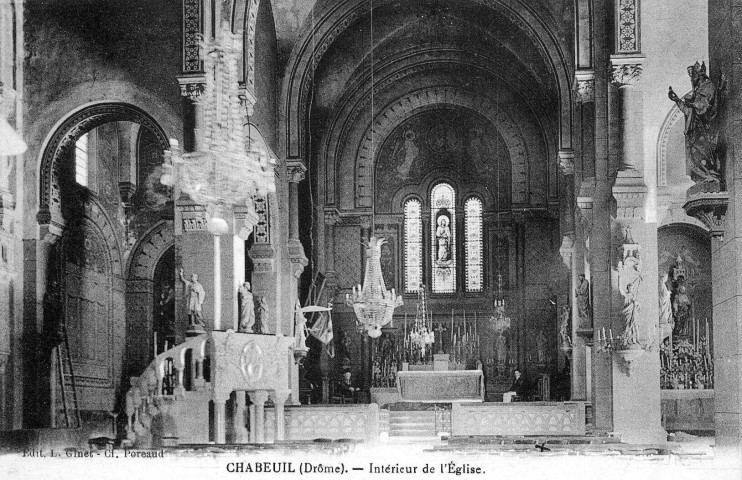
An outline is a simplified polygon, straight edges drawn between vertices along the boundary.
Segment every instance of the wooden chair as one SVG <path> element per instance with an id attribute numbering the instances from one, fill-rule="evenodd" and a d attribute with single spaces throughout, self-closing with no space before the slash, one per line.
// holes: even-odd
<path id="1" fill-rule="evenodd" d="M 342 404 L 349 403 L 355 403 L 356 397 L 353 392 L 350 392 L 344 389 L 340 381 L 333 381 L 330 385 L 330 392 L 329 399 L 330 403 L 338 403 Z"/>

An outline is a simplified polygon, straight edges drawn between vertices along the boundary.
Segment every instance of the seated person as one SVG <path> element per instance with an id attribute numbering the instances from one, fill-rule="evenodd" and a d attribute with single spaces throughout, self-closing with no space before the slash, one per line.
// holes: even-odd
<path id="1" fill-rule="evenodd" d="M 503 402 L 507 403 L 511 402 L 513 397 L 516 396 L 522 397 L 525 392 L 525 385 L 523 377 L 522 378 L 521 373 L 518 369 L 514 369 L 514 378 L 513 382 L 508 391 L 503 394 Z"/>
<path id="2" fill-rule="evenodd" d="M 350 370 L 346 370 L 343 374 L 343 376 L 340 382 L 340 387 L 343 397 L 348 396 L 355 399 L 357 393 L 360 389 L 353 386 L 352 374 Z"/>

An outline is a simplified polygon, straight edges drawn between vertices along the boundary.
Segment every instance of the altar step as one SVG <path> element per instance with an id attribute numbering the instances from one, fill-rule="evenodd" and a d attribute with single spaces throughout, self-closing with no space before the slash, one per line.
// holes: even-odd
<path id="1" fill-rule="evenodd" d="M 424 437 L 433 438 L 437 436 L 436 425 L 436 415 L 434 411 L 389 411 L 389 433 L 390 437 Z"/>

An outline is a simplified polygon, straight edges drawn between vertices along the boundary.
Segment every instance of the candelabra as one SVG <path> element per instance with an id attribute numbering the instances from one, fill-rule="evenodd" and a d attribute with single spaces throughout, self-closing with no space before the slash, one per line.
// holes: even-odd
<path id="1" fill-rule="evenodd" d="M 636 361 L 640 358 L 647 352 L 655 352 L 659 350 L 659 345 L 656 333 L 657 328 L 654 324 L 651 329 L 648 326 L 647 333 L 647 340 L 642 342 L 636 333 L 628 329 L 618 336 L 614 337 L 611 328 L 606 335 L 606 329 L 597 330 L 597 336 L 595 344 L 596 350 L 601 353 L 613 353 L 621 358 L 626 368 L 627 374 L 630 375 L 633 370 Z"/>
<path id="2" fill-rule="evenodd" d="M 418 292 L 418 306 L 414 325 L 410 335 L 410 341 L 411 345 L 417 347 L 421 353 L 421 358 L 425 357 L 426 349 L 433 345 L 435 341 L 435 336 L 432 327 L 432 321 L 429 313 L 427 309 L 426 293 L 426 289 L 424 285 L 420 285 Z"/>

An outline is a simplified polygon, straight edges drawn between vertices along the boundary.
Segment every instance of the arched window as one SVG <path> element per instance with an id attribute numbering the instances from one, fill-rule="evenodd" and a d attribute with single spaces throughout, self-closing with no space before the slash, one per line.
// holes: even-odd
<path id="1" fill-rule="evenodd" d="M 86 133 L 77 140 L 75 144 L 75 179 L 77 184 L 87 187 L 88 183 L 88 134 Z"/>
<path id="2" fill-rule="evenodd" d="M 423 282 L 422 265 L 423 258 L 422 241 L 422 206 L 420 201 L 416 199 L 411 199 L 406 201 L 404 206 L 405 272 L 405 293 L 416 293 L 419 289 L 420 284 Z"/>
<path id="3" fill-rule="evenodd" d="M 431 193 L 431 238 L 432 288 L 433 293 L 455 293 L 456 283 L 455 200 L 455 193 L 452 186 L 444 182 L 435 186 Z"/>
<path id="4" fill-rule="evenodd" d="M 483 289 L 483 272 L 482 207 L 482 202 L 479 198 L 473 197 L 467 200 L 465 204 L 465 279 L 466 283 L 465 286 L 467 292 L 481 292 Z"/>

